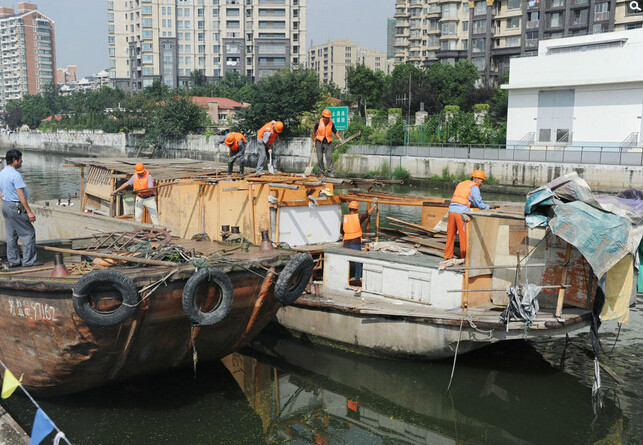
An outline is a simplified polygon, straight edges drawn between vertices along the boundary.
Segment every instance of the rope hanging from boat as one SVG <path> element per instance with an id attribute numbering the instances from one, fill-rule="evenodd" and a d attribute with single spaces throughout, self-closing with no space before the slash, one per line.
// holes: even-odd
<path id="1" fill-rule="evenodd" d="M 72 444 L 65 435 L 55 424 L 51 418 L 44 413 L 44 411 L 31 395 L 22 384 L 18 379 L 17 384 L 23 392 L 36 408 L 38 414 L 38 411 L 43 413 L 46 417 L 48 421 L 56 432 L 53 442 L 54 445 L 58 445 L 61 440 L 70 445 Z M 3 386 L 4 384 L 4 380 L 7 376 L 7 372 L 10 372 L 7 366 L 0 359 L 0 364 L 4 368 L 5 372 L 3 378 Z M 34 422 L 34 428 L 36 423 Z"/>
<path id="2" fill-rule="evenodd" d="M 456 348 L 454 353 L 454 357 L 450 378 L 449 383 L 447 388 L 447 392 L 449 392 L 452 382 L 454 375 L 457 358 L 458 354 L 458 350 L 461 339 L 462 329 L 464 318 L 464 314 L 463 314 L 460 325 L 459 332 L 458 340 L 456 344 Z"/>

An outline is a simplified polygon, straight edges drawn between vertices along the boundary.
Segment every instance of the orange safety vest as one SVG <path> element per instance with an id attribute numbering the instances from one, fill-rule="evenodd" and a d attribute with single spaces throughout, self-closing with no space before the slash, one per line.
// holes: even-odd
<path id="1" fill-rule="evenodd" d="M 264 133 L 267 131 L 271 132 L 271 135 L 267 143 L 267 145 L 272 145 L 277 137 L 277 133 L 274 127 L 275 121 L 271 121 L 271 122 L 266 124 L 257 132 L 258 139 L 260 142 L 263 138 Z"/>
<path id="2" fill-rule="evenodd" d="M 246 139 L 241 133 L 233 132 L 232 134 L 234 138 L 233 142 L 229 145 L 228 146 L 230 150 L 235 151 L 235 152 L 239 150 L 239 141 L 242 141 L 241 140 L 245 143 L 246 143 Z"/>
<path id="3" fill-rule="evenodd" d="M 470 180 L 465 180 L 458 184 L 453 195 L 451 202 L 461 204 L 470 207 L 471 205 L 470 199 L 472 186 L 473 187 L 478 185 L 475 182 Z"/>
<path id="4" fill-rule="evenodd" d="M 142 178 L 136 172 L 133 176 L 133 189 L 136 191 L 150 188 L 148 185 L 149 172 L 145 170 L 145 173 Z M 150 197 L 154 195 L 154 191 L 148 192 L 150 193 L 142 194 L 137 195 L 142 198 Z"/>
<path id="5" fill-rule="evenodd" d="M 326 138 L 331 143 L 333 134 L 332 132 L 333 122 L 330 118 L 328 125 L 324 125 L 323 119 L 320 119 L 318 127 L 316 134 L 316 140 L 322 141 Z"/>
<path id="6" fill-rule="evenodd" d="M 355 213 L 356 214 L 350 214 L 344 215 L 343 224 L 344 235 L 343 240 L 349 240 L 359 238 L 361 239 L 362 235 L 362 230 L 359 217 L 359 214 Z"/>

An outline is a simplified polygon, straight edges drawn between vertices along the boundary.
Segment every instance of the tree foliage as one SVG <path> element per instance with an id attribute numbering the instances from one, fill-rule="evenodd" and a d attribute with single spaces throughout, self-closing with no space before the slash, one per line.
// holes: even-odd
<path id="1" fill-rule="evenodd" d="M 311 70 L 298 68 L 294 70 L 285 69 L 273 75 L 262 79 L 247 89 L 248 101 L 253 105 L 238 111 L 239 128 L 248 133 L 257 131 L 262 125 L 272 120 L 278 120 L 283 122 L 285 126 L 284 134 L 300 133 L 298 128 L 302 113 L 312 111 L 322 95 L 316 73 Z"/>
<path id="2" fill-rule="evenodd" d="M 182 96 L 174 96 L 162 103 L 154 105 L 151 115 L 152 118 L 148 127 L 148 135 L 151 141 L 157 145 L 162 145 L 163 140 L 169 139 L 172 140 L 191 133 L 195 132 L 207 122 L 207 115 L 204 109 L 195 104 L 190 98 Z"/>
<path id="3" fill-rule="evenodd" d="M 349 66 L 346 71 L 346 87 L 350 97 L 353 101 L 357 103 L 357 107 L 362 117 L 365 117 L 367 107 L 378 108 L 381 104 L 381 100 L 385 90 L 386 84 L 385 75 L 380 71 L 375 72 L 371 70 L 363 65 L 357 65 L 355 66 Z"/>

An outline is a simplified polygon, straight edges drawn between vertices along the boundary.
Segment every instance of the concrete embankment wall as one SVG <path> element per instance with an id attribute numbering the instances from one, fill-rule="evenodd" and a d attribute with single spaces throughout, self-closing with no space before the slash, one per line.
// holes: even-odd
<path id="1" fill-rule="evenodd" d="M 392 173 L 397 167 L 404 167 L 415 179 L 426 179 L 442 175 L 445 170 L 452 175 L 467 174 L 476 169 L 482 169 L 501 184 L 536 187 L 546 183 L 556 177 L 575 171 L 588 182 L 592 188 L 605 191 L 615 191 L 630 188 L 643 188 L 643 166 L 634 166 L 572 162 L 540 162 L 508 159 L 498 160 L 475 159 L 477 155 L 473 151 L 460 157 L 441 157 L 419 156 L 427 147 L 395 147 L 391 149 L 386 147 L 354 146 L 341 155 L 335 167 L 340 174 L 348 176 L 364 175 L 368 172 L 387 170 Z M 35 131 L 31 132 L 0 133 L 0 146 L 4 150 L 11 148 L 96 156 L 133 156 L 136 152 L 132 137 L 124 134 L 106 134 L 98 132 L 67 132 L 45 133 Z M 190 135 L 179 141 L 168 142 L 166 147 L 155 155 L 169 158 L 186 158 L 224 162 L 229 152 L 217 136 Z M 294 138 L 277 143 L 275 150 L 275 164 L 278 170 L 295 173 L 303 172 L 310 159 L 312 144 L 310 138 Z M 255 138 L 250 135 L 246 158 L 246 167 L 256 167 L 258 145 Z M 409 156 L 381 154 L 380 153 L 413 153 Z M 603 161 L 609 154 L 601 153 Z M 632 156 L 642 156 L 635 152 Z M 315 156 L 313 165 L 317 165 Z"/>
<path id="2" fill-rule="evenodd" d="M 643 188 L 643 167 L 631 166 L 583 164 L 565 164 L 513 161 L 453 159 L 448 158 L 407 157 L 376 155 L 352 154 L 348 153 L 341 156 L 336 166 L 337 170 L 343 173 L 358 173 L 362 174 L 369 171 L 381 171 L 383 166 L 391 172 L 400 166 L 410 172 L 411 176 L 416 179 L 426 179 L 437 176 L 442 176 L 445 168 L 450 175 L 468 174 L 479 168 L 503 185 L 519 185 L 537 187 L 546 183 L 557 177 L 576 171 L 579 175 L 584 178 L 593 189 L 604 191 L 618 191 L 630 188 Z"/>
<path id="3" fill-rule="evenodd" d="M 30 150 L 94 156 L 113 156 L 126 155 L 127 135 L 121 133 L 113 134 L 88 131 L 68 132 L 57 132 L 47 133 L 36 131 L 26 132 L 0 132 L 0 147 L 5 151 L 9 149 Z"/>

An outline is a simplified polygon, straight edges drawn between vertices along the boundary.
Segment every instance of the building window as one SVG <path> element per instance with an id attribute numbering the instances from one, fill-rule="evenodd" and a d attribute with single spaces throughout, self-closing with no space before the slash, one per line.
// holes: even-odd
<path id="1" fill-rule="evenodd" d="M 515 47 L 520 46 L 520 38 L 517 36 L 513 36 L 515 37 L 507 37 L 505 40 L 505 47 Z"/>
<path id="2" fill-rule="evenodd" d="M 486 14 L 487 9 L 487 5 L 485 1 L 480 1 L 482 2 L 476 2 L 474 10 L 474 15 L 482 15 Z"/>
<path id="3" fill-rule="evenodd" d="M 473 33 L 476 34 L 481 34 L 486 32 L 486 20 L 475 20 L 473 23 Z"/>
<path id="4" fill-rule="evenodd" d="M 440 42 L 440 49 L 443 50 L 456 50 L 457 41 L 455 40 L 444 40 Z"/>
<path id="5" fill-rule="evenodd" d="M 521 0 L 508 0 L 507 7 L 508 10 L 516 9 L 520 9 L 521 5 Z"/>
<path id="6" fill-rule="evenodd" d="M 456 33 L 456 23 L 452 22 L 449 22 L 445 23 L 441 23 L 441 31 L 442 35 L 455 35 Z"/>
<path id="7" fill-rule="evenodd" d="M 485 46 L 485 39 L 481 38 L 477 38 L 479 39 L 473 39 L 472 42 L 472 52 L 475 53 L 484 52 Z"/>
<path id="8" fill-rule="evenodd" d="M 442 7 L 442 18 L 458 17 L 457 16 L 457 7 L 458 5 L 454 3 L 449 3 L 447 4 L 443 4 Z"/>
<path id="9" fill-rule="evenodd" d="M 601 3 L 596 3 L 595 6 L 595 15 L 594 20 L 597 21 L 604 21 L 609 19 L 609 4 L 608 2 L 605 2 Z"/>
<path id="10" fill-rule="evenodd" d="M 540 128 L 538 136 L 538 141 L 541 142 L 551 142 L 551 129 Z"/>
<path id="11" fill-rule="evenodd" d="M 461 42 L 461 46 L 462 50 L 467 50 L 468 48 L 468 39 L 463 39 Z"/>
<path id="12" fill-rule="evenodd" d="M 587 25 L 588 21 L 588 10 L 586 9 L 582 9 L 580 10 L 576 10 L 572 12 L 572 24 L 575 25 Z"/>
<path id="13" fill-rule="evenodd" d="M 462 24 L 462 30 L 463 32 L 467 32 L 468 30 L 468 21 L 463 21 Z"/>
<path id="14" fill-rule="evenodd" d="M 552 27 L 559 27 L 563 26 L 564 22 L 563 20 L 564 16 L 564 12 L 555 12 L 550 14 L 550 22 L 549 26 Z"/>
<path id="15" fill-rule="evenodd" d="M 507 19 L 507 29 L 516 29 L 520 28 L 520 17 L 514 17 Z"/>

